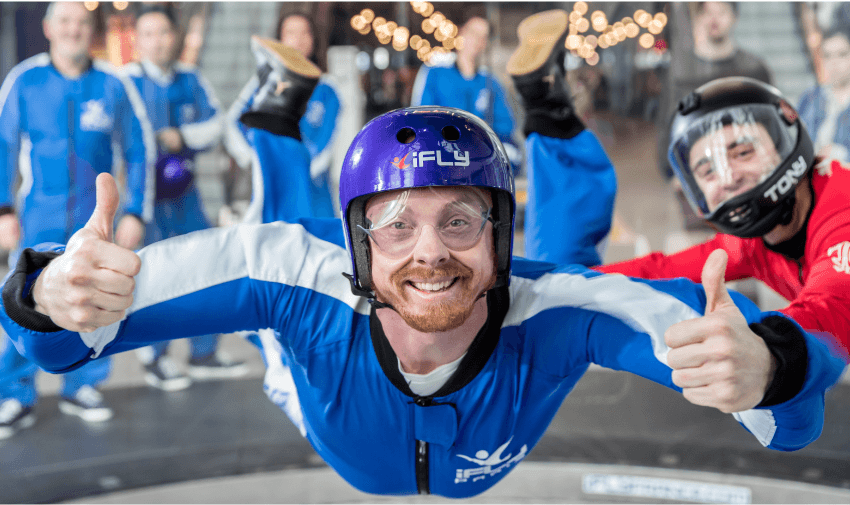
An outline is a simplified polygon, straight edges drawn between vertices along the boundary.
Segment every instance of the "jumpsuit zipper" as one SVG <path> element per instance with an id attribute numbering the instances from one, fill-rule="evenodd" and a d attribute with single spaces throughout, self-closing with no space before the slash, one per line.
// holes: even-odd
<path id="1" fill-rule="evenodd" d="M 418 494 L 430 494 L 429 469 L 429 449 L 428 442 L 416 440 L 415 451 L 415 467 L 417 490 Z M 429 398 L 417 397 L 415 401 L 416 405 L 423 407 L 429 406 L 433 401 Z"/>

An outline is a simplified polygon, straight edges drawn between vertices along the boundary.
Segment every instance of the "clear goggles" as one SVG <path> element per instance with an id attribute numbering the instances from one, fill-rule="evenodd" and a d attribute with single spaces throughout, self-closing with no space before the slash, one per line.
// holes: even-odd
<path id="1" fill-rule="evenodd" d="M 778 168 L 794 149 L 798 134 L 796 125 L 790 125 L 780 116 L 776 107 L 768 104 L 754 104 L 727 108 L 705 115 L 672 140 L 669 152 L 669 161 L 679 175 L 684 188 L 696 211 L 702 217 L 707 217 L 724 203 L 735 197 L 753 189 L 770 176 Z"/>
<path id="2" fill-rule="evenodd" d="M 491 215 L 492 209 L 484 192 L 478 188 L 466 187 L 462 188 L 430 188 L 424 193 L 419 190 L 406 190 L 396 193 L 392 199 L 366 204 L 366 227 L 357 226 L 368 235 L 374 244 L 385 255 L 392 259 L 400 259 L 412 253 L 424 229 L 431 227 L 445 246 L 451 250 L 461 252 L 469 249 L 476 245 L 481 237 L 488 221 L 493 221 Z M 415 201 L 423 197 L 428 198 L 427 205 L 423 205 L 423 200 Z M 412 191 L 418 191 L 415 197 Z"/>

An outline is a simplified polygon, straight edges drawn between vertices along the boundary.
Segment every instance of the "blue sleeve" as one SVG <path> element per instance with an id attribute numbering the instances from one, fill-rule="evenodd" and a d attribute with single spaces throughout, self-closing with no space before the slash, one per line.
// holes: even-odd
<path id="1" fill-rule="evenodd" d="M 89 361 L 162 341 L 198 335 L 272 327 L 295 342 L 304 343 L 316 333 L 338 339 L 339 330 L 332 330 L 341 321 L 330 316 L 345 318 L 355 307 L 364 312 L 360 299 L 351 294 L 348 282 L 340 273 L 350 269 L 348 256 L 342 248 L 312 235 L 301 225 L 278 222 L 265 225 L 243 225 L 205 230 L 158 242 L 139 251 L 143 266 L 136 278 L 133 305 L 128 309 L 124 320 L 85 334 L 68 331 L 37 331 L 20 326 L 8 314 L 4 304 L 0 321 L 21 354 L 49 372 L 62 373 L 75 369 Z M 326 224 L 314 223 L 318 227 L 330 231 Z M 328 326 L 326 331 L 316 330 Z"/>
<path id="2" fill-rule="evenodd" d="M 5 80 L 0 90 L 0 206 L 14 207 L 14 188 L 17 172 L 17 164 L 20 147 L 21 117 L 19 99 L 20 82 L 19 77 L 20 73 L 13 71 Z"/>
<path id="3" fill-rule="evenodd" d="M 308 109 L 301 121 L 308 123 L 311 135 L 303 137 L 305 144 L 309 143 L 308 148 L 312 159 L 326 158 L 329 165 L 329 156 L 323 156 L 328 151 L 335 131 L 340 108 L 340 102 L 338 96 L 331 86 L 321 82 L 314 92 L 312 101 L 318 99 L 321 104 L 321 114 L 315 114 L 316 118 L 311 117 L 310 103 Z"/>
<path id="4" fill-rule="evenodd" d="M 587 347 L 588 359 L 605 367 L 632 372 L 681 392 L 672 382 L 672 371 L 666 363 L 668 348 L 664 341 L 664 330 L 675 322 L 699 317 L 704 313 L 706 300 L 702 286 L 684 279 L 669 281 L 651 281 L 632 279 L 619 275 L 609 275 L 600 282 L 609 282 L 611 287 L 629 295 L 623 300 L 642 300 L 629 302 L 633 307 L 609 307 L 609 313 L 600 315 L 589 324 Z M 832 354 L 823 343 L 793 322 L 796 329 L 804 335 L 808 353 L 808 367 L 803 387 L 793 398 L 777 405 L 757 408 L 732 414 L 734 418 L 756 437 L 761 444 L 771 449 L 787 451 L 797 450 L 816 440 L 822 431 L 825 391 L 839 379 L 844 367 L 844 361 Z M 769 317 L 778 316 L 789 319 L 776 312 L 761 312 L 753 302 L 736 292 L 730 292 L 735 302 L 749 324 L 762 322 Z"/>
<path id="5" fill-rule="evenodd" d="M 251 163 L 253 154 L 253 150 L 247 138 L 247 134 L 248 130 L 239 120 L 242 114 L 250 108 L 253 100 L 253 96 L 257 89 L 258 85 L 258 79 L 254 75 L 243 88 L 237 98 L 228 110 L 225 120 L 224 143 L 225 150 L 236 162 L 241 168 L 246 169 Z"/>
<path id="6" fill-rule="evenodd" d="M 127 183 L 124 209 L 126 213 L 138 215 L 146 222 L 150 222 L 153 217 L 153 205 L 155 189 L 154 165 L 156 154 L 156 146 L 152 127 L 148 119 L 144 104 L 136 88 L 127 77 L 120 77 L 120 86 L 116 86 L 115 97 L 118 114 L 118 122 L 115 134 L 123 151 L 124 160 L 126 165 Z"/>
<path id="7" fill-rule="evenodd" d="M 545 137 L 536 133 L 529 135 L 525 143 L 528 186 L 528 199 L 525 216 L 525 253 L 527 258 L 559 264 L 578 264 L 593 266 L 601 264 L 602 257 L 597 247 L 608 234 L 611 226 L 617 187 L 616 172 L 611 162 L 594 133 L 587 129 L 570 139 Z"/>
<path id="8" fill-rule="evenodd" d="M 186 147 L 196 152 L 207 150 L 215 146 L 222 138 L 224 118 L 217 98 L 211 85 L 199 73 L 194 72 L 186 74 L 190 80 L 190 86 L 195 106 L 198 112 L 198 118 L 193 122 L 181 124 L 180 129 Z"/>

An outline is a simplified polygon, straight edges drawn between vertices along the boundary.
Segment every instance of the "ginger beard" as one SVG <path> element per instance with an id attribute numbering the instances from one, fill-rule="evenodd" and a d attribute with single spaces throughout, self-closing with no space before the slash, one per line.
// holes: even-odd
<path id="1" fill-rule="evenodd" d="M 373 287 L 377 300 L 391 305 L 408 326 L 419 332 L 428 333 L 444 332 L 460 327 L 471 315 L 476 301 L 496 284 L 496 262 L 495 249 L 490 247 L 491 268 L 486 272 L 481 272 L 478 277 L 473 270 L 452 256 L 447 264 L 434 269 L 416 266 L 411 261 L 392 274 L 389 278 L 391 289 L 381 290 L 376 283 Z M 406 291 L 411 288 L 410 279 L 422 282 L 445 279 L 448 277 L 455 279 L 451 288 L 459 289 L 459 293 L 452 299 L 432 302 L 423 307 L 424 302 L 414 303 Z"/>

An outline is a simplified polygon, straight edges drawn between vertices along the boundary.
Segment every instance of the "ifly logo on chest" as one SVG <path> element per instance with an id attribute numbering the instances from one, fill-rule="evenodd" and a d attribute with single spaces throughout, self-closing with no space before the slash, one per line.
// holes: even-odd
<path id="1" fill-rule="evenodd" d="M 439 151 L 431 151 L 409 152 L 402 157 L 395 157 L 392 163 L 393 166 L 402 170 L 410 167 L 417 168 L 425 166 L 425 162 L 436 162 L 438 166 L 450 166 L 465 167 L 470 165 L 470 156 L 468 151 L 453 151 L 454 160 L 444 160 L 442 155 L 448 154 L 438 150 Z"/>

